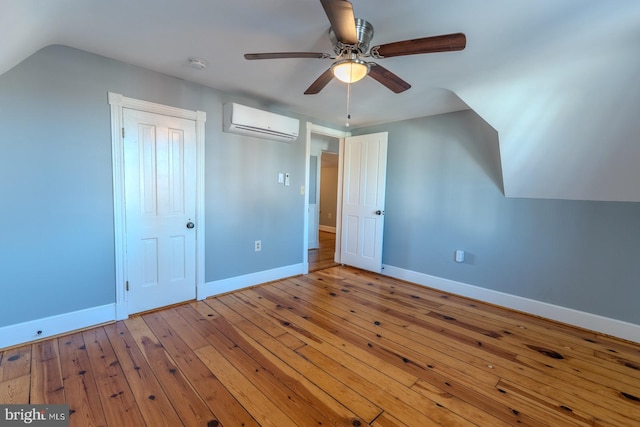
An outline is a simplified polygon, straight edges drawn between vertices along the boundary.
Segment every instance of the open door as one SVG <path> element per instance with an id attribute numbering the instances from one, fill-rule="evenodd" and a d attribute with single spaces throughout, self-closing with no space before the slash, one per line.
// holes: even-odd
<path id="1" fill-rule="evenodd" d="M 388 132 L 378 133 L 345 138 L 344 153 L 342 207 L 341 262 L 348 265 L 380 273 L 382 269 L 382 256 L 384 220 Z"/>

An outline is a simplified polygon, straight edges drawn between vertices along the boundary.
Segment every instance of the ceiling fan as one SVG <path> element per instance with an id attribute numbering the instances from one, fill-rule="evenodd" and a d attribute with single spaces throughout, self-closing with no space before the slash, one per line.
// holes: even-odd
<path id="1" fill-rule="evenodd" d="M 333 59 L 335 63 L 314 81 L 304 94 L 317 94 L 335 77 L 346 83 L 353 83 L 368 75 L 395 93 L 402 93 L 412 86 L 395 74 L 375 62 L 365 60 L 365 58 L 380 59 L 399 56 L 439 52 L 457 51 L 466 48 L 466 38 L 463 32 L 401 41 L 375 46 L 369 49 L 369 45 L 374 33 L 372 24 L 363 19 L 355 18 L 352 5 L 348 0 L 320 0 L 330 23 L 329 37 L 333 45 L 334 54 L 311 52 L 248 53 L 244 55 L 245 59 L 250 60 L 293 58 L 304 58 Z"/>

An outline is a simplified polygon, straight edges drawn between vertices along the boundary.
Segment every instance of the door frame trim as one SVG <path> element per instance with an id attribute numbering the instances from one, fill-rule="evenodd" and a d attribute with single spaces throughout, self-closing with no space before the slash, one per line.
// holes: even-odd
<path id="1" fill-rule="evenodd" d="M 342 183 L 342 161 L 344 142 L 344 138 L 351 136 L 351 133 L 315 124 L 311 122 L 306 122 L 305 182 L 304 202 L 303 239 L 303 274 L 307 274 L 309 270 L 308 254 L 309 246 L 309 201 L 308 192 L 310 181 L 311 133 L 333 137 L 339 139 L 339 160 L 338 185 L 336 221 L 336 249 L 335 262 L 340 263 L 340 241 L 341 225 L 340 221 L 341 215 Z"/>
<path id="2" fill-rule="evenodd" d="M 123 109 L 126 108 L 191 120 L 195 121 L 196 133 L 196 216 L 195 221 L 197 225 L 196 230 L 196 297 L 199 298 L 199 291 L 205 284 L 204 266 L 205 254 L 205 217 L 204 213 L 205 199 L 204 185 L 205 181 L 205 132 L 206 112 L 198 110 L 194 111 L 126 97 L 118 93 L 108 92 L 108 102 L 110 106 L 113 182 L 114 221 L 116 290 L 115 319 L 119 320 L 126 319 L 129 314 L 126 291 L 127 272 L 126 267 L 126 234 L 124 156 L 124 139 L 122 135 L 123 121 Z"/>

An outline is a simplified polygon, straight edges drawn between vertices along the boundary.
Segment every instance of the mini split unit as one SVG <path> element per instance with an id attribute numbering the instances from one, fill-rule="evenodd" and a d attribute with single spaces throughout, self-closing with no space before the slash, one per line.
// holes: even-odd
<path id="1" fill-rule="evenodd" d="M 250 136 L 258 138 L 274 140 L 285 142 L 293 142 L 297 140 L 299 129 L 299 120 L 235 103 L 225 103 L 223 110 L 223 128 L 225 132 L 233 133 Z"/>

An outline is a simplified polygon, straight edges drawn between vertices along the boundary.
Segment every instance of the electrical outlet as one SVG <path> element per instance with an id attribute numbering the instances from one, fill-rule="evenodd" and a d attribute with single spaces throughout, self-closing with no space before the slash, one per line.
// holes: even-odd
<path id="1" fill-rule="evenodd" d="M 256 252 L 261 251 L 261 240 L 256 240 L 255 242 L 254 249 Z"/>

